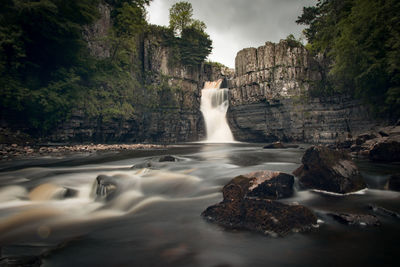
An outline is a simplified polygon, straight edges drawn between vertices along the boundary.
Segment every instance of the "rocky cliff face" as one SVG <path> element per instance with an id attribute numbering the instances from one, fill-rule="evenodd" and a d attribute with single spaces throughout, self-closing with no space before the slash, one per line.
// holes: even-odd
<path id="1" fill-rule="evenodd" d="M 184 66 L 174 61 L 174 50 L 166 45 L 161 34 L 154 32 L 141 37 L 137 48 L 139 56 L 135 60 L 141 63 L 140 77 L 143 81 L 143 97 L 145 102 L 151 102 L 152 107 L 135 107 L 135 117 L 126 121 L 116 121 L 103 122 L 99 119 L 88 119 L 82 111 L 75 110 L 70 120 L 61 125 L 51 138 L 54 141 L 101 142 L 156 142 L 163 143 L 197 141 L 203 139 L 205 135 L 204 122 L 200 110 L 200 93 L 205 81 L 220 79 L 232 74 L 229 69 L 219 65 L 206 63 L 196 67 Z M 94 25 L 86 29 L 85 34 L 91 53 L 99 58 L 110 57 L 108 44 L 103 40 L 111 26 L 110 15 L 110 8 L 106 5 L 100 5 L 99 10 L 102 16 Z M 150 88 L 160 88 L 164 86 L 169 90 L 150 90 Z"/>
<path id="2" fill-rule="evenodd" d="M 110 56 L 110 48 L 106 40 L 106 37 L 112 25 L 111 22 L 111 9 L 109 5 L 101 2 L 98 7 L 100 18 L 96 22 L 89 26 L 86 26 L 84 31 L 83 36 L 87 43 L 91 55 L 95 56 L 99 58 L 106 58 Z"/>
<path id="3" fill-rule="evenodd" d="M 313 98 L 306 97 L 308 90 L 322 79 L 324 62 L 311 57 L 304 47 L 291 47 L 286 41 L 282 41 L 278 44 L 268 43 L 258 48 L 249 48 L 241 50 L 236 56 L 236 76 L 229 81 L 230 97 L 230 107 L 228 111 L 228 119 L 235 138 L 242 141 L 254 141 L 258 142 L 279 140 L 288 141 L 297 141 L 315 143 L 332 143 L 346 138 L 350 135 L 359 133 L 372 127 L 376 123 L 362 104 L 347 97 Z"/>
<path id="4" fill-rule="evenodd" d="M 318 62 L 308 54 L 304 47 L 291 47 L 287 41 L 282 41 L 277 44 L 269 42 L 258 48 L 247 48 L 238 52 L 235 61 L 235 78 L 229 82 L 229 86 L 232 97 L 231 104 L 236 105 L 259 102 L 267 99 L 286 98 L 300 95 L 309 89 L 312 83 L 321 79 L 321 75 Z"/>

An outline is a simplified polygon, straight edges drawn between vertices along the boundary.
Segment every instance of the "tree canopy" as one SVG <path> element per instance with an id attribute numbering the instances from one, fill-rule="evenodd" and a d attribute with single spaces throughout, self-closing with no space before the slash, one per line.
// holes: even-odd
<path id="1" fill-rule="evenodd" d="M 177 2 L 170 9 L 170 24 L 169 26 L 172 31 L 180 37 L 177 42 L 179 49 L 181 62 L 185 65 L 194 66 L 201 64 L 212 51 L 212 42 L 208 34 L 205 32 L 206 28 L 206 24 L 204 22 L 192 18 L 193 12 L 192 4 L 188 2 Z"/>
<path id="2" fill-rule="evenodd" d="M 137 41 L 136 36 L 141 33 L 146 25 L 146 15 L 145 6 L 151 1 L 147 0 L 104 0 L 111 6 L 113 26 L 108 34 L 107 39 L 112 56 L 110 58 L 100 59 L 90 56 L 83 34 L 87 26 L 95 22 L 99 17 L 98 8 L 101 0 L 70 0 L 66 1 L 54 0 L 1 0 L 0 25 L 0 115 L 13 123 L 22 125 L 34 135 L 44 135 L 69 116 L 73 108 L 79 108 L 90 117 L 96 117 L 102 120 L 115 119 L 124 119 L 132 117 L 136 97 L 135 92 L 141 87 L 135 76 L 136 66 L 140 63 L 135 61 Z"/>
<path id="3" fill-rule="evenodd" d="M 359 97 L 370 104 L 379 113 L 384 114 L 397 118 L 400 114 L 400 2 L 395 0 L 319 0 L 316 6 L 303 8 L 303 13 L 296 22 L 309 26 L 303 31 L 309 43 L 309 47 L 313 53 L 323 53 L 331 62 L 329 76 L 334 92 L 342 92 Z"/>
<path id="4" fill-rule="evenodd" d="M 170 27 L 176 34 L 180 36 L 181 35 L 183 30 L 192 24 L 193 20 L 192 18 L 193 14 L 193 11 L 192 4 L 188 2 L 176 2 L 169 10 L 169 23 Z"/>

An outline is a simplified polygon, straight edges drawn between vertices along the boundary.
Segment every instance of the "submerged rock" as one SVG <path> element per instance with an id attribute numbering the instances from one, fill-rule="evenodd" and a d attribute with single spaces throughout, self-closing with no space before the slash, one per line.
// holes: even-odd
<path id="1" fill-rule="evenodd" d="M 53 184 L 48 183 L 44 183 L 34 188 L 29 192 L 28 196 L 30 200 L 37 201 L 44 201 L 54 199 L 62 199 L 74 197 L 77 195 L 78 191 L 74 189 L 68 188 L 67 188 Z"/>
<path id="2" fill-rule="evenodd" d="M 151 161 L 144 161 L 146 162 L 141 162 L 136 164 L 131 167 L 131 169 L 136 169 L 151 168 L 153 167 L 153 165 Z"/>
<path id="3" fill-rule="evenodd" d="M 369 204 L 368 207 L 370 209 L 375 213 L 379 215 L 385 216 L 392 217 L 399 219 L 400 219 L 400 214 L 394 211 L 386 209 L 386 208 L 381 207 L 374 204 Z"/>
<path id="4" fill-rule="evenodd" d="M 378 226 L 380 225 L 380 221 L 378 220 L 376 216 L 367 214 L 355 214 L 335 213 L 329 213 L 328 215 L 332 217 L 337 221 L 341 223 L 349 225 L 370 226 Z"/>
<path id="5" fill-rule="evenodd" d="M 286 146 L 282 143 L 279 141 L 269 144 L 266 145 L 262 148 L 267 149 L 273 149 L 286 148 Z"/>
<path id="6" fill-rule="evenodd" d="M 174 162 L 179 160 L 175 157 L 170 155 L 165 155 L 167 156 L 162 156 L 159 160 L 159 162 Z"/>
<path id="7" fill-rule="evenodd" d="M 119 189 L 117 183 L 116 179 L 113 177 L 105 175 L 98 175 L 94 184 L 94 192 L 96 199 L 104 199 L 109 200 L 114 197 L 114 196 Z"/>
<path id="8" fill-rule="evenodd" d="M 270 199 L 277 199 L 286 197 L 290 197 L 293 193 L 293 188 L 294 178 L 292 175 L 284 173 L 271 171 L 265 170 L 267 171 L 260 171 L 254 172 L 247 174 L 238 176 L 231 180 L 228 184 L 224 186 L 223 191 L 224 200 L 225 199 L 233 200 L 248 197 L 254 197 Z"/>
<path id="9" fill-rule="evenodd" d="M 316 189 L 343 194 L 360 190 L 366 187 L 366 185 L 357 167 L 347 154 L 343 152 L 329 149 L 329 148 L 322 146 L 313 146 L 307 149 L 302 159 L 302 165 L 292 173 L 299 178 L 300 183 L 307 188 Z"/>
<path id="10" fill-rule="evenodd" d="M 259 171 L 236 177 L 223 187 L 223 201 L 215 205 L 209 207 L 201 214 L 208 220 L 228 228 L 239 229 L 244 229 L 273 235 L 284 236 L 293 231 L 303 231 L 308 229 L 317 223 L 317 218 L 308 208 L 298 205 L 289 205 L 271 200 L 293 195 L 293 188 L 294 176 L 280 172 L 266 171 Z"/>

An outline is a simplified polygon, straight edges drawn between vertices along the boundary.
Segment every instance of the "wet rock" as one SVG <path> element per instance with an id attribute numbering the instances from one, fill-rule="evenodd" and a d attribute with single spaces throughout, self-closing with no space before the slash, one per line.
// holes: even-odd
<path id="1" fill-rule="evenodd" d="M 356 146 L 357 145 L 360 145 L 364 143 L 368 140 L 374 139 L 378 137 L 373 133 L 365 133 L 363 134 L 358 135 L 355 141 Z"/>
<path id="2" fill-rule="evenodd" d="M 335 213 L 329 213 L 328 215 L 332 217 L 337 221 L 343 224 L 351 225 L 368 226 L 378 226 L 380 225 L 380 221 L 378 220 L 376 216 L 367 214 L 355 214 Z"/>
<path id="3" fill-rule="evenodd" d="M 63 199 L 77 194 L 77 191 L 72 189 L 65 188 L 57 185 L 48 183 L 44 183 L 32 189 L 29 193 L 29 199 L 35 201 L 44 201 L 52 199 Z"/>
<path id="4" fill-rule="evenodd" d="M 64 193 L 64 198 L 72 198 L 77 196 L 78 194 L 78 190 L 69 188 L 66 188 L 65 195 Z"/>
<path id="5" fill-rule="evenodd" d="M 294 178 L 292 175 L 284 173 L 271 171 L 265 170 L 267 171 L 260 171 L 238 176 L 231 180 L 228 184 L 224 186 L 223 191 L 224 199 L 232 200 L 236 200 L 248 197 L 253 197 L 271 199 L 277 199 L 286 197 L 290 197 L 293 193 L 293 188 Z"/>
<path id="6" fill-rule="evenodd" d="M 116 193 L 118 189 L 117 182 L 115 178 L 110 176 L 104 175 L 98 175 L 96 179 L 94 186 L 94 194 L 95 192 L 96 199 L 104 199 L 109 200 L 113 198 Z"/>
<path id="7" fill-rule="evenodd" d="M 400 214 L 394 211 L 389 210 L 385 208 L 378 206 L 374 204 L 369 204 L 368 207 L 371 210 L 375 213 L 379 215 L 385 216 L 392 217 L 399 219 L 400 219 Z"/>
<path id="8" fill-rule="evenodd" d="M 179 160 L 175 157 L 170 155 L 165 155 L 167 156 L 162 156 L 159 160 L 159 162 L 174 162 Z"/>
<path id="9" fill-rule="evenodd" d="M 147 161 L 139 163 L 138 163 L 132 166 L 131 169 L 136 169 L 151 168 L 153 165 L 151 161 Z"/>
<path id="10" fill-rule="evenodd" d="M 304 231 L 308 229 L 318 222 L 316 216 L 306 207 L 299 205 L 289 205 L 271 200 L 292 195 L 294 177 L 285 173 L 269 171 L 259 171 L 236 177 L 223 187 L 223 201 L 215 205 L 209 207 L 201 214 L 208 220 L 216 223 L 224 227 L 236 229 L 243 229 L 273 235 L 284 236 L 293 231 Z"/>
<path id="11" fill-rule="evenodd" d="M 266 145 L 262 148 L 267 149 L 275 149 L 286 148 L 283 143 L 282 143 L 279 141 L 269 144 Z"/>
<path id="12" fill-rule="evenodd" d="M 366 185 L 357 167 L 347 154 L 341 151 L 333 150 L 323 146 L 313 146 L 308 149 L 305 152 L 302 159 L 302 165 L 292 173 L 299 178 L 300 183 L 307 188 L 316 189 L 343 194 L 360 190 L 366 187 Z"/>
<path id="13" fill-rule="evenodd" d="M 8 257 L 5 257 L 0 259 L 0 266 L 3 267 L 37 267 L 41 266 L 42 262 L 41 258 L 37 256 L 12 256 Z"/>
<path id="14" fill-rule="evenodd" d="M 396 191 L 400 191 L 400 173 L 395 174 L 391 175 L 388 181 L 388 189 L 391 190 Z"/>
<path id="15" fill-rule="evenodd" d="M 361 151 L 362 147 L 359 145 L 354 144 L 350 147 L 350 151 L 354 152 L 358 152 Z"/>
<path id="16" fill-rule="evenodd" d="M 346 140 L 337 144 L 336 147 L 340 149 L 349 149 L 353 144 L 353 140 L 349 139 L 347 140 Z"/>
<path id="17" fill-rule="evenodd" d="M 234 229 L 244 229 L 274 236 L 284 236 L 292 232 L 308 230 L 317 223 L 317 217 L 306 207 L 299 205 L 288 205 L 273 200 L 252 198 L 246 198 L 239 201 L 231 201 L 225 200 L 218 204 L 208 207 L 202 214 L 207 220 L 218 224 L 224 227 Z"/>
<path id="18" fill-rule="evenodd" d="M 400 135 L 395 135 L 397 136 L 390 137 L 386 139 L 382 139 L 378 142 L 372 146 L 372 148 L 369 152 L 369 156 L 370 160 L 374 161 L 387 162 L 399 162 L 400 160 Z"/>
<path id="19" fill-rule="evenodd" d="M 378 132 L 380 136 L 385 137 L 389 136 L 389 135 L 385 130 L 381 130 Z"/>

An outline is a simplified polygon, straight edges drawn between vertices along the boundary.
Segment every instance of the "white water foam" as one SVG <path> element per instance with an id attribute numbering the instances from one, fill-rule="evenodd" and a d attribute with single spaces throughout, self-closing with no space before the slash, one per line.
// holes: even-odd
<path id="1" fill-rule="evenodd" d="M 233 143 L 235 142 L 231 131 L 227 122 L 226 115 L 229 106 L 228 95 L 228 89 L 220 89 L 222 81 L 221 79 L 213 82 L 206 82 L 202 91 L 201 102 L 200 109 L 203 115 L 205 122 L 206 126 L 207 138 L 204 143 Z"/>

